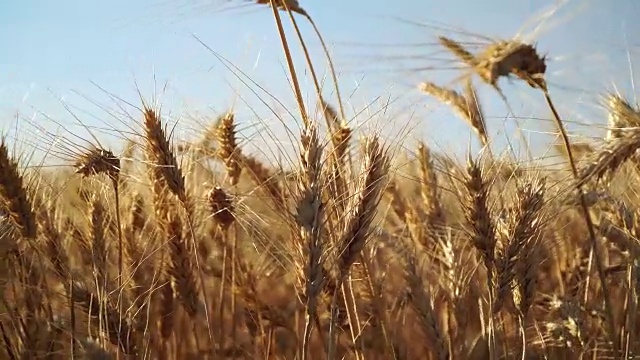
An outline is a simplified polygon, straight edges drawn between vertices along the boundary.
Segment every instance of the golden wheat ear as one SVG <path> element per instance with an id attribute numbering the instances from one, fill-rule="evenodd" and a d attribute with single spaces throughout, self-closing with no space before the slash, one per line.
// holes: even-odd
<path id="1" fill-rule="evenodd" d="M 23 238 L 33 240 L 37 237 L 38 226 L 32 204 L 25 185 L 23 177 L 20 173 L 18 163 L 10 156 L 8 148 L 4 138 L 0 139 L 0 199 L 2 208 L 7 214 L 12 223 L 22 236 Z"/>
<path id="2" fill-rule="evenodd" d="M 530 264 L 526 259 L 529 254 L 523 251 L 533 248 L 530 243 L 537 241 L 536 237 L 539 233 L 541 224 L 540 218 L 544 203 L 545 182 L 539 179 L 532 183 L 527 184 L 517 190 L 517 203 L 515 209 L 515 214 L 511 217 L 508 232 L 507 246 L 503 251 L 497 265 L 497 294 L 493 309 L 496 313 L 502 308 L 505 298 L 512 290 L 512 283 L 517 279 L 523 281 L 525 291 L 518 295 L 531 294 L 531 289 L 534 279 L 530 276 L 522 276 L 525 272 L 531 275 L 531 269 L 527 269 Z M 526 314 L 531 303 L 530 298 L 519 296 L 517 304 Z"/>
<path id="3" fill-rule="evenodd" d="M 189 239 L 192 243 L 189 250 L 194 252 L 194 265 L 200 281 L 200 290 L 203 296 L 205 304 L 209 304 L 208 288 L 205 282 L 204 275 L 200 267 L 198 250 L 194 222 L 195 205 L 186 187 L 185 177 L 163 126 L 158 113 L 145 105 L 143 110 L 144 120 L 144 137 L 146 144 L 146 155 L 150 162 L 154 187 L 154 194 L 159 201 L 163 198 L 163 191 L 165 187 L 179 200 L 180 204 L 186 213 L 185 221 L 189 232 Z M 160 216 L 159 221 L 161 229 L 167 234 L 170 229 L 166 220 L 172 214 L 167 208 L 166 197 L 157 208 L 156 212 Z M 208 306 L 204 306 L 203 310 L 206 320 L 206 325 L 210 341 L 214 341 Z"/>
<path id="4" fill-rule="evenodd" d="M 458 115 L 462 119 L 472 128 L 479 138 L 483 146 L 488 146 L 489 139 L 486 128 L 484 117 L 482 113 L 481 108 L 474 89 L 470 81 L 468 81 L 465 91 L 465 96 L 454 90 L 442 87 L 430 82 L 424 82 L 419 85 L 419 89 L 423 92 L 435 98 L 439 101 L 451 107 Z"/>
<path id="5" fill-rule="evenodd" d="M 338 254 L 337 267 L 339 275 L 337 289 L 341 288 L 350 271 L 353 264 L 371 237 L 371 226 L 386 185 L 387 177 L 390 170 L 390 159 L 386 149 L 380 142 L 376 136 L 364 139 L 364 153 L 363 170 L 349 206 L 350 211 L 345 221 L 346 226 L 339 237 L 337 245 Z M 328 353 L 330 358 L 335 354 L 336 337 L 335 326 L 337 320 L 337 297 L 340 292 L 338 289 L 333 295 L 331 307 L 331 316 Z"/>
<path id="6" fill-rule="evenodd" d="M 489 206 L 490 184 L 479 162 L 470 158 L 469 159 L 464 180 L 464 185 L 467 191 L 464 206 L 465 215 L 467 223 L 471 230 L 472 243 L 480 255 L 484 262 L 489 280 L 489 288 L 493 288 L 493 277 L 494 273 L 496 256 L 495 251 L 497 242 L 496 231 L 496 225 Z"/>
<path id="7" fill-rule="evenodd" d="M 640 110 L 633 106 L 625 99 L 619 95 L 615 94 L 610 94 L 605 97 L 605 105 L 608 115 L 608 129 L 606 139 L 608 141 L 613 141 L 621 136 L 628 128 L 640 127 Z"/>
<path id="8" fill-rule="evenodd" d="M 145 137 L 147 148 L 147 155 L 152 162 L 157 179 L 163 182 L 178 198 L 184 204 L 188 203 L 184 176 L 179 165 L 168 139 L 166 135 L 158 114 L 152 109 L 144 108 L 145 130 Z"/>
<path id="9" fill-rule="evenodd" d="M 500 77 L 506 77 L 514 75 L 524 81 L 533 88 L 546 89 L 546 84 L 544 77 L 546 70 L 546 57 L 538 54 L 536 48 L 532 45 L 523 43 L 516 41 L 500 41 L 492 44 L 477 56 L 477 61 L 476 70 L 481 77 L 491 85 L 495 85 Z"/>
<path id="10" fill-rule="evenodd" d="M 477 65 L 477 61 L 474 55 L 464 48 L 464 46 L 452 39 L 442 36 L 441 35 L 438 39 L 441 45 L 447 49 L 464 63 L 468 66 L 473 67 Z"/>
<path id="11" fill-rule="evenodd" d="M 440 199 L 438 178 L 431 153 L 431 151 L 425 143 L 421 142 L 418 145 L 418 158 L 420 173 L 420 192 L 426 213 L 430 223 L 440 225 L 445 223 L 443 210 Z"/>
<path id="12" fill-rule="evenodd" d="M 232 199 L 223 188 L 216 186 L 208 192 L 207 199 L 209 207 L 218 226 L 224 230 L 228 229 L 232 225 L 235 220 L 235 211 Z"/>
<path id="13" fill-rule="evenodd" d="M 629 159 L 634 156 L 640 148 L 640 128 L 629 129 L 617 136 L 616 140 L 609 143 L 599 152 L 593 153 L 587 165 L 579 171 L 578 180 L 578 184 L 584 184 L 592 179 L 599 180 L 607 175 L 616 171 Z"/>
<path id="14" fill-rule="evenodd" d="M 120 215 L 120 183 L 121 159 L 113 154 L 110 150 L 99 148 L 93 148 L 93 149 L 79 156 L 74 165 L 76 169 L 76 173 L 80 174 L 84 177 L 88 177 L 103 174 L 107 175 L 112 182 L 116 204 L 116 214 L 118 234 L 118 287 L 121 288 L 123 279 L 124 269 L 124 264 L 122 227 Z"/>
<path id="15" fill-rule="evenodd" d="M 317 315 L 317 308 L 318 298 L 324 287 L 325 280 L 322 257 L 326 246 L 322 238 L 324 227 L 324 209 L 325 205 L 322 199 L 321 166 L 322 148 L 319 143 L 318 134 L 315 124 L 311 124 L 311 126 L 303 131 L 300 141 L 301 145 L 300 167 L 302 171 L 298 183 L 299 192 L 297 201 L 296 214 L 297 234 L 292 234 L 297 240 L 297 251 L 301 256 L 297 262 L 298 268 L 298 278 L 303 290 L 306 308 L 305 327 L 303 338 L 300 348 L 302 359 L 308 359 L 311 334 Z"/>
<path id="16" fill-rule="evenodd" d="M 174 282 L 176 292 L 184 309 L 190 318 L 193 320 L 201 313 L 201 305 L 199 299 L 199 292 L 197 288 L 195 274 L 195 268 L 192 264 L 194 254 L 190 251 L 183 234 L 183 228 L 181 219 L 175 215 L 171 215 L 168 221 L 168 242 L 170 250 L 170 257 L 169 274 Z M 193 336 L 197 336 L 195 332 Z"/>
<path id="17" fill-rule="evenodd" d="M 216 131 L 216 137 L 219 143 L 218 154 L 219 158 L 224 162 L 229 179 L 229 183 L 233 186 L 237 185 L 239 181 L 242 169 L 238 161 L 240 157 L 240 148 L 237 143 L 236 136 L 236 126 L 234 122 L 234 113 L 226 113 L 220 119 Z"/>
<path id="18" fill-rule="evenodd" d="M 98 148 L 96 148 L 83 154 L 79 157 L 74 165 L 78 174 L 87 177 L 100 174 L 105 174 L 112 180 L 117 181 L 120 173 L 120 159 L 117 157 L 109 150 Z"/>

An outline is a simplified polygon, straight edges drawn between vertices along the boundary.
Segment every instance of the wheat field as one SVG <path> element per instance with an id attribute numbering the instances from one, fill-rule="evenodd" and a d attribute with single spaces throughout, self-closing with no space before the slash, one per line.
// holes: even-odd
<path id="1" fill-rule="evenodd" d="M 60 150 L 74 169 L 29 166 L 3 137 L 0 147 L 0 252 L 4 261 L 0 270 L 0 355 L 7 359 L 572 359 L 635 359 L 640 357 L 638 299 L 640 288 L 640 209 L 634 181 L 640 181 L 640 110 L 619 94 L 604 94 L 610 130 L 598 143 L 572 143 L 546 83 L 546 58 L 532 45 L 513 39 L 498 41 L 475 54 L 451 37 L 439 37 L 439 44 L 469 70 L 460 89 L 429 82 L 415 84 L 419 91 L 451 108 L 453 115 L 468 124 L 484 148 L 460 163 L 433 151 L 427 143 L 402 144 L 415 150 L 399 155 L 398 147 L 373 133 L 357 139 L 347 119 L 334 72 L 336 100 L 324 98 L 310 56 L 305 64 L 293 64 L 288 48 L 305 40 L 283 30 L 283 21 L 314 21 L 297 1 L 258 1 L 256 6 L 270 6 L 282 41 L 302 131 L 297 135 L 297 165 L 289 171 L 269 164 L 243 150 L 234 112 L 220 114 L 197 141 L 177 144 L 158 104 L 139 103 L 139 131 L 128 139 L 121 154 L 96 144 L 86 146 L 63 140 Z M 476 94 L 476 82 L 487 84 L 506 99 L 498 83 L 509 77 L 538 92 L 550 110 L 562 144 L 556 148 L 566 171 L 551 170 L 541 165 L 525 168 L 492 154 L 483 107 Z M 312 116 L 303 99 L 295 71 L 305 66 L 310 68 L 321 116 Z M 400 172 L 395 164 L 400 155 L 410 159 Z"/>

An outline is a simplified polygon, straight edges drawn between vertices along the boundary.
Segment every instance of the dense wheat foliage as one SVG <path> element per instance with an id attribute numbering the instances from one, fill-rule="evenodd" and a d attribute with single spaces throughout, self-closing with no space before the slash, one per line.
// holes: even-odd
<path id="1" fill-rule="evenodd" d="M 29 167 L 4 138 L 0 143 L 0 252 L 4 261 L 0 270 L 0 357 L 10 359 L 481 359 L 640 359 L 640 313 L 640 207 L 634 186 L 640 177 L 640 111 L 618 94 L 605 96 L 611 130 L 599 144 L 571 144 L 547 87 L 545 59 L 533 45 L 501 40 L 476 55 L 451 38 L 440 37 L 440 45 L 472 70 L 459 90 L 423 80 L 416 88 L 445 105 L 470 126 L 485 147 L 491 140 L 473 81 L 486 82 L 502 95 L 498 80 L 508 76 L 539 92 L 555 117 L 556 130 L 565 140 L 559 149 L 571 176 L 530 164 L 526 170 L 496 157 L 489 151 L 469 155 L 461 164 L 436 153 L 425 142 L 394 144 L 373 133 L 358 139 L 347 121 L 339 93 L 335 100 L 324 98 L 316 86 L 322 116 L 314 117 L 305 107 L 294 70 L 307 66 L 316 77 L 310 57 L 305 65 L 291 63 L 288 49 L 303 40 L 284 33 L 282 21 L 312 18 L 297 1 L 256 1 L 260 6 L 272 5 L 299 107 L 300 125 L 295 168 L 285 172 L 244 150 L 232 110 L 213 120 L 201 140 L 177 145 L 160 108 L 139 104 L 137 136 L 130 136 L 122 155 L 96 144 L 80 151 L 71 141 L 59 141 L 62 153 L 73 156 L 74 171 Z M 400 174 L 395 165 L 398 155 L 410 158 Z M 414 149 L 399 155 L 400 147 Z"/>

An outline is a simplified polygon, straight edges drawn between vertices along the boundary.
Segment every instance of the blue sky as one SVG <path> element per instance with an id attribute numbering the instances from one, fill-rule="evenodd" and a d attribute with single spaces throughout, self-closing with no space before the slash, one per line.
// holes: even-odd
<path id="1" fill-rule="evenodd" d="M 194 38 L 194 34 L 220 55 L 226 58 L 295 113 L 295 102 L 289 87 L 282 50 L 270 9 L 240 1 L 202 0 L 153 0 L 94 2 L 75 0 L 46 1 L 26 0 L 0 3 L 0 48 L 6 50 L 0 61 L 0 131 L 27 147 L 43 138 L 37 127 L 68 137 L 88 135 L 74 124 L 78 119 L 111 146 L 118 147 L 118 135 L 135 123 L 118 112 L 124 101 L 139 105 L 136 83 L 146 99 L 160 95 L 163 113 L 176 128 L 177 139 L 199 135 L 207 122 L 233 105 L 248 147 L 271 156 L 275 147 L 290 148 L 292 139 L 286 135 L 285 127 L 296 129 L 295 120 L 273 99 L 262 93 L 256 96 L 257 86 L 244 86 L 229 69 Z M 631 66 L 637 58 L 640 4 L 633 0 L 574 0 L 566 2 L 540 26 L 541 32 L 531 32 L 540 21 L 540 13 L 559 2 L 546 0 L 447 0 L 366 0 L 301 0 L 331 47 L 352 124 L 379 131 L 393 141 L 401 131 L 407 147 L 422 138 L 438 149 L 455 152 L 467 148 L 470 130 L 449 111 L 416 91 L 418 82 L 428 80 L 445 84 L 457 75 L 436 59 L 446 55 L 434 41 L 441 33 L 465 41 L 478 42 L 477 38 L 452 33 L 454 28 L 491 37 L 512 37 L 529 20 L 533 26 L 526 27 L 541 52 L 550 55 L 548 79 L 555 86 L 551 89 L 566 119 L 591 126 L 569 125 L 576 133 L 596 135 L 605 121 L 595 102 L 600 94 L 616 88 L 635 102 Z M 540 95 L 525 88 L 524 84 L 501 82 L 517 116 L 527 118 L 519 122 L 540 156 L 553 138 L 550 121 L 531 119 L 549 117 Z M 495 94 L 481 86 L 481 95 L 497 147 L 504 147 L 507 139 L 514 139 L 514 120 L 506 120 L 507 110 Z M 298 19 L 319 71 L 326 76 L 326 65 L 314 34 L 304 19 Z M 313 108 L 314 100 L 309 77 L 302 76 L 308 106 Z M 304 62 L 298 50 L 293 51 L 299 72 L 303 73 Z M 335 103 L 328 77 L 324 94 Z M 409 71 L 419 67 L 433 67 L 427 71 Z M 297 47 L 292 31 L 288 40 Z"/>

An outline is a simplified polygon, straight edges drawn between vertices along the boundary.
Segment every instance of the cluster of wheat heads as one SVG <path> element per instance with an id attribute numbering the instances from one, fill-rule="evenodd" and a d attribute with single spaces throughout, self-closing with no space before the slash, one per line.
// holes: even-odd
<path id="1" fill-rule="evenodd" d="M 568 161 L 572 176 L 566 189 L 574 199 L 571 203 L 577 205 L 586 235 L 585 250 L 585 268 L 580 278 L 583 282 L 580 289 L 573 296 L 586 311 L 589 299 L 593 297 L 590 279 L 594 262 L 599 284 L 600 324 L 603 328 L 603 344 L 599 351 L 608 352 L 607 357 L 635 357 L 637 320 L 635 309 L 637 298 L 637 255 L 628 248 L 616 247 L 613 239 L 608 236 L 612 227 L 626 228 L 627 238 L 638 246 L 629 224 L 636 222 L 633 207 L 629 205 L 629 194 L 611 198 L 611 172 L 621 168 L 627 160 L 636 161 L 635 155 L 638 145 L 632 139 L 637 136 L 638 110 L 617 94 L 608 95 L 605 102 L 609 115 L 610 130 L 607 134 L 605 147 L 598 152 L 587 144 L 581 144 L 586 150 L 586 159 L 582 167 L 578 164 L 575 147 L 570 142 L 562 120 L 551 98 L 545 78 L 546 57 L 539 54 L 534 46 L 515 40 L 496 41 L 477 54 L 472 54 L 461 44 L 449 38 L 440 37 L 440 43 L 471 69 L 466 76 L 465 94 L 427 81 L 418 86 L 423 92 L 450 106 L 475 132 L 484 148 L 489 147 L 485 118 L 470 75 L 475 74 L 485 83 L 493 87 L 506 102 L 506 98 L 498 84 L 500 77 L 515 76 L 543 94 L 563 143 L 561 151 Z M 520 307 L 516 312 L 521 327 L 532 304 L 526 293 L 536 288 L 535 280 L 526 280 L 526 271 L 532 271 L 533 264 L 519 264 L 521 281 L 515 282 L 518 264 L 513 259 L 522 256 L 537 258 L 540 250 L 515 240 L 525 233 L 535 238 L 533 228 L 525 229 L 526 225 L 537 224 L 541 221 L 532 217 L 515 226 L 508 234 L 505 244 L 485 242 L 496 235 L 496 226 L 486 217 L 473 226 L 475 245 L 483 260 L 487 278 L 489 312 L 501 308 L 505 293 L 512 292 L 514 304 Z M 625 252 L 626 288 L 621 299 L 613 298 L 611 287 L 617 285 L 610 280 L 611 248 Z M 542 210 L 544 186 L 529 179 L 525 189 L 537 189 L 528 200 L 520 196 L 520 209 L 528 208 Z M 492 338 L 495 328 L 490 324 L 496 319 L 489 315 L 488 352 L 492 358 L 500 345 Z M 601 220 L 609 216 L 620 216 L 620 210 L 627 216 L 623 223 L 607 223 L 603 229 Z M 502 203 L 498 223 L 513 216 L 514 209 L 505 208 Z M 481 218 L 484 209 L 476 213 L 467 210 L 467 220 L 471 223 Z M 582 344 L 579 325 L 573 330 Z M 526 343 L 526 332 L 521 328 L 523 343 Z M 620 303 L 624 304 L 621 314 L 616 305 Z M 527 355 L 524 346 L 521 355 Z M 481 189 L 477 182 L 474 188 Z M 514 172 L 511 176 L 522 176 Z M 598 313 L 591 310 L 593 317 Z"/>
<path id="2" fill-rule="evenodd" d="M 125 358 L 130 359 L 512 359 L 635 358 L 639 352 L 637 303 L 640 284 L 639 199 L 632 185 L 638 178 L 640 111 L 620 96 L 611 94 L 606 100 L 611 129 L 601 148 L 590 145 L 579 163 L 570 143 L 562 148 L 573 168 L 571 180 L 541 168 L 527 169 L 487 156 L 470 157 L 461 165 L 433 153 L 426 143 L 418 143 L 408 166 L 409 177 L 393 172 L 393 151 L 377 136 L 366 136 L 359 149 L 353 149 L 352 131 L 343 115 L 320 96 L 330 140 L 324 143 L 317 123 L 301 106 L 303 125 L 298 141 L 298 165 L 288 175 L 243 150 L 234 113 L 223 113 L 201 141 L 175 146 L 159 111 L 145 105 L 140 110 L 140 136 L 132 138 L 121 156 L 99 146 L 73 151 L 75 172 L 20 169 L 21 161 L 4 140 L 0 141 L 0 249 L 3 260 L 1 285 L 0 354 L 9 359 Z M 475 56 L 451 39 L 441 42 L 475 70 L 482 80 L 496 87 L 498 78 L 512 73 L 543 92 L 552 106 L 544 80 L 545 62 L 530 45 L 502 42 Z M 490 141 L 483 111 L 471 81 L 463 93 L 427 82 L 420 89 L 449 105 L 475 130 L 484 146 Z M 294 11 L 292 3 L 279 5 Z"/>

